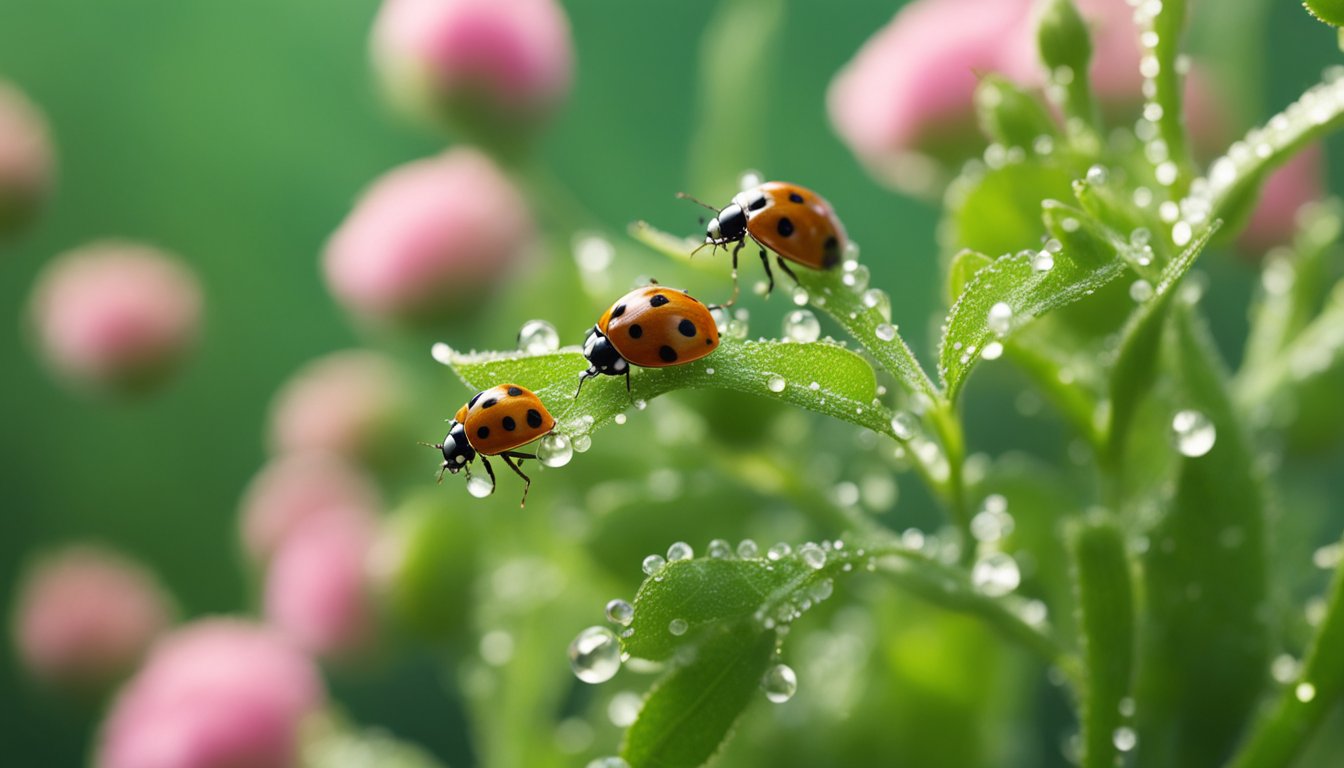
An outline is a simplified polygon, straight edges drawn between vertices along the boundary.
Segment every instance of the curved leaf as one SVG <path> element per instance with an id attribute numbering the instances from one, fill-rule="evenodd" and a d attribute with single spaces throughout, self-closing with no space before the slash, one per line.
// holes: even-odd
<path id="1" fill-rule="evenodd" d="M 589 366 L 577 346 L 535 356 L 522 353 L 458 353 L 443 345 L 435 345 L 434 357 L 451 368 L 473 392 L 508 381 L 534 390 L 557 420 L 557 431 L 570 437 L 585 436 L 631 407 L 632 401 L 647 400 L 673 390 L 692 388 L 725 389 L 768 397 L 888 435 L 892 434 L 890 411 L 876 401 L 876 378 L 870 365 L 860 356 L 832 342 L 797 343 L 774 341 L 740 341 L 723 336 L 720 347 L 706 358 L 667 368 L 636 368 L 631 375 L 631 393 L 626 392 L 624 378 L 603 376 L 586 383 L 577 399 L 578 375 Z"/>

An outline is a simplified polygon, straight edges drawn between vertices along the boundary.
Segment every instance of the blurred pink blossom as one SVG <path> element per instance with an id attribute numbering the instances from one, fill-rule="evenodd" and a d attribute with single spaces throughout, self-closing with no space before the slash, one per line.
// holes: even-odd
<path id="1" fill-rule="evenodd" d="M 324 691 L 315 665 L 274 631 L 239 619 L 214 618 L 201 620 L 181 628 L 156 645 L 144 667 L 124 686 L 104 723 L 96 763 L 101 768 L 289 768 L 297 762 L 297 730 L 303 718 L 323 704 Z"/>
<path id="2" fill-rule="evenodd" d="M 73 381 L 121 391 L 144 389 L 160 383 L 177 367 L 197 339 L 202 313 L 202 295 L 197 279 L 180 261 L 153 247 L 134 243 L 110 241 L 92 244 L 64 254 L 49 264 L 38 278 L 32 301 L 32 315 L 41 349 L 52 367 Z"/>
<path id="3" fill-rule="evenodd" d="M 270 564 L 265 587 L 265 611 L 268 621 L 309 654 L 331 657 L 349 656 L 367 646 L 372 636 L 374 617 L 369 593 L 366 563 L 376 535 L 375 523 L 368 517 L 352 512 L 306 519 L 280 546 Z"/>
<path id="4" fill-rule="evenodd" d="M 169 626 L 172 611 L 166 594 L 150 573 L 137 564 L 115 552 L 94 545 L 75 545 L 51 554 L 38 561 L 23 577 L 16 600 L 15 645 L 24 664 L 37 678 L 63 685 L 96 689 L 132 671 L 157 635 Z"/>
<path id="5" fill-rule="evenodd" d="M 381 507 L 378 492 L 371 479 L 358 468 L 335 456 L 316 454 L 292 454 L 274 459 L 253 478 L 245 492 L 241 505 L 241 534 L 246 551 L 255 562 L 265 562 L 275 555 L 285 541 L 310 519 L 325 519 L 348 516 L 372 519 Z"/>
<path id="6" fill-rule="evenodd" d="M 394 418 L 400 401 L 401 382 L 395 366 L 382 354 L 365 350 L 348 350 L 330 354 L 307 363 L 284 384 L 272 401 L 270 417 L 270 443 L 277 452 L 321 452 L 337 454 L 356 460 L 370 456 L 375 448 L 380 434 Z"/>
<path id="7" fill-rule="evenodd" d="M 554 0 L 384 0 L 372 32 L 372 49 L 375 66 L 393 100 L 412 111 L 471 128 L 488 140 L 492 131 L 526 131 L 564 102 L 572 83 L 573 57 L 569 23 L 562 7 Z"/>
<path id="8" fill-rule="evenodd" d="M 25 225 L 50 193 L 54 174 L 54 158 L 46 122 L 38 110 L 23 93 L 8 83 L 0 81 L 0 237 L 13 233 Z"/>
<path id="9" fill-rule="evenodd" d="M 492 160 L 474 149 L 458 148 L 432 158 L 412 162 L 388 172 L 370 187 L 327 243 L 323 261 L 329 290 L 349 309 L 381 319 L 411 319 L 441 316 L 479 299 L 525 257 L 533 242 L 533 223 L 525 199 Z"/>
<path id="10" fill-rule="evenodd" d="M 1290 242 L 1296 230 L 1298 210 L 1305 204 L 1322 199 L 1324 195 L 1325 160 L 1321 144 L 1315 143 L 1305 147 L 1268 176 L 1261 190 L 1258 203 L 1238 238 L 1238 244 L 1250 251 L 1263 253 L 1273 247 Z"/>

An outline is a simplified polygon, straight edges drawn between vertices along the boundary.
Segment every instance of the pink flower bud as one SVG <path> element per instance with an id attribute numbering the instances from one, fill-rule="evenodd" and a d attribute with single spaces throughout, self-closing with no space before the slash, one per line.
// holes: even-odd
<path id="1" fill-rule="evenodd" d="M 122 689 L 103 726 L 96 764 L 101 768 L 291 768 L 297 758 L 297 731 L 302 719 L 321 705 L 325 694 L 315 665 L 274 631 L 242 620 L 216 618 L 197 621 L 169 635 L 155 647 L 142 670 Z"/>
<path id="2" fill-rule="evenodd" d="M 562 103 L 570 89 L 573 66 L 569 22 L 561 6 L 554 0 L 384 0 L 373 29 L 372 49 L 375 66 L 389 95 L 396 103 L 412 112 L 467 129 L 482 139 L 493 139 L 499 132 L 526 133 Z"/>
<path id="3" fill-rule="evenodd" d="M 366 562 L 376 534 L 374 520 L 360 513 L 348 512 L 307 519 L 281 544 L 270 565 L 265 588 L 265 612 L 268 620 L 305 651 L 317 655 L 333 657 L 348 656 L 368 645 L 371 638 L 374 618 L 367 583 Z"/>
<path id="4" fill-rule="evenodd" d="M 347 308 L 382 319 L 427 319 L 460 310 L 462 304 L 478 301 L 521 261 L 533 242 L 533 223 L 525 200 L 510 181 L 488 157 L 472 149 L 458 148 L 433 158 L 413 162 L 390 171 L 371 186 L 328 242 L 323 260 L 328 287 Z"/>
<path id="5" fill-rule="evenodd" d="M 1305 147 L 1267 177 L 1262 188 L 1259 201 L 1238 238 L 1238 244 L 1249 251 L 1262 253 L 1275 246 L 1290 242 L 1296 230 L 1298 210 L 1305 204 L 1322 199 L 1324 192 L 1325 158 L 1320 142 Z"/>
<path id="6" fill-rule="evenodd" d="M 76 545 L 44 557 L 27 572 L 19 588 L 15 625 L 16 647 L 26 667 L 42 680 L 68 686 L 96 689 L 132 671 L 156 636 L 169 625 L 171 612 L 169 600 L 155 579 L 137 564 L 112 551 L 89 545 Z"/>
<path id="7" fill-rule="evenodd" d="M 41 349 L 53 369 L 75 382 L 126 393 L 140 391 L 161 383 L 180 363 L 197 338 L 202 308 L 201 290 L 194 275 L 177 260 L 150 246 L 121 242 L 106 242 L 89 245 L 56 258 L 39 276 L 32 301 L 32 315 Z"/>
<path id="8" fill-rule="evenodd" d="M 270 422 L 271 446 L 278 452 L 316 452 L 331 453 L 358 460 L 374 453 L 382 433 L 386 431 L 398 412 L 402 382 L 392 362 L 378 353 L 364 350 L 350 350 L 330 354 L 307 363 L 281 388 L 272 402 Z"/>
<path id="9" fill-rule="evenodd" d="M 370 518 L 377 514 L 380 504 L 377 491 L 371 480 L 359 469 L 334 456 L 314 454 L 295 454 L 274 459 L 250 482 L 242 502 L 241 532 L 245 549 L 255 562 L 266 562 L 296 530 L 309 519 L 324 520 L 334 516 L 352 514 Z"/>
<path id="10" fill-rule="evenodd" d="M 27 223 L 50 193 L 54 172 L 54 157 L 45 120 L 34 105 L 19 90 L 0 80 L 0 238 L 16 232 Z"/>

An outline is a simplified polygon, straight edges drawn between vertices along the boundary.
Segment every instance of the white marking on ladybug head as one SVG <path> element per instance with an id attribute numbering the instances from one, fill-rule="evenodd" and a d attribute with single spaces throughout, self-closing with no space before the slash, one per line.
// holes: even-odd
<path id="1" fill-rule="evenodd" d="M 715 217 L 708 223 L 706 231 L 707 235 L 706 242 L 712 242 L 721 239 L 721 231 L 719 221 L 717 217 Z"/>

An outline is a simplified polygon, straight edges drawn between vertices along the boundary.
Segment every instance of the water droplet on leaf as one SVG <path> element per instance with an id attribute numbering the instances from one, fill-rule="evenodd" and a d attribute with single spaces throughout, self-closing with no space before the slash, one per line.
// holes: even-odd
<path id="1" fill-rule="evenodd" d="M 574 673 L 581 681 L 593 684 L 605 682 L 616 674 L 621 665 L 619 640 L 609 628 L 598 626 L 592 626 L 580 632 L 570 645 L 568 651 L 571 667 Z"/>

